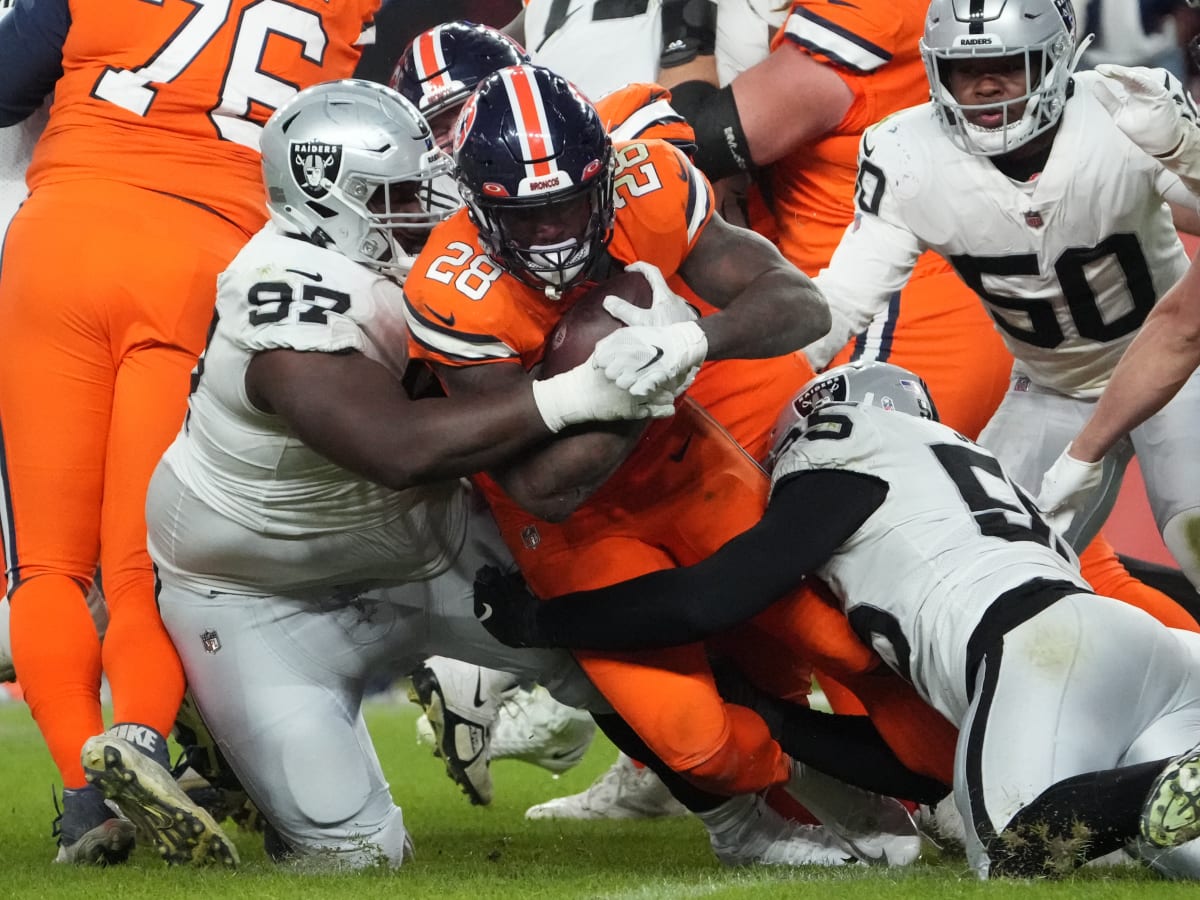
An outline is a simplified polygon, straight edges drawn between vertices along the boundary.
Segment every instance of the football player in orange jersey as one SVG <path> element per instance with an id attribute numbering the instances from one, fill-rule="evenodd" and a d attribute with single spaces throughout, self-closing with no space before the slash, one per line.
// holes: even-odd
<path id="1" fill-rule="evenodd" d="M 513 683 L 510 675 L 488 672 L 455 660 L 430 659 L 414 677 L 414 693 L 427 711 L 430 735 L 452 777 L 475 803 L 487 803 L 491 797 L 489 737 L 497 737 L 497 745 L 508 749 L 512 742 L 488 733 L 489 724 L 495 719 L 492 703 L 481 708 L 473 702 L 476 685 L 485 685 L 484 698 Z M 750 360 L 728 359 L 705 362 L 688 392 L 756 458 L 764 456 L 770 428 L 795 387 L 813 376 L 801 354 L 786 354 L 775 358 Z M 496 31 L 467 23 L 446 23 L 418 36 L 399 59 L 391 82 L 434 117 L 443 117 L 462 104 L 471 88 L 513 50 Z M 614 141 L 646 137 L 666 140 L 688 153 L 694 148 L 692 127 L 670 106 L 670 93 L 659 85 L 634 82 L 597 100 L 596 109 Z M 610 795 L 613 781 L 621 782 L 616 794 L 637 800 L 628 809 L 605 806 L 592 798 L 578 817 L 670 814 L 682 810 L 650 774 L 631 767 L 624 755 L 602 781 L 600 794 Z M 577 752 L 569 719 L 555 703 L 556 714 L 545 717 L 564 731 L 560 735 L 546 729 L 532 740 L 526 735 L 517 746 L 528 753 L 537 746 Z M 460 756 L 454 735 L 465 728 L 475 734 L 469 759 Z M 559 811 L 560 798 L 529 810 L 530 817 L 568 815 Z M 677 273 L 670 281 L 671 288 L 699 305 L 703 303 Z M 842 646 L 830 639 L 827 651 L 854 654 L 859 642 L 852 639 Z M 634 782 L 649 788 L 648 792 L 630 788 Z"/>
<path id="2" fill-rule="evenodd" d="M 662 141 L 610 143 L 596 112 L 566 81 L 542 68 L 518 65 L 486 77 L 461 112 L 454 143 L 459 182 L 468 209 L 436 228 L 405 285 L 413 356 L 429 360 L 450 394 L 504 392 L 526 381 L 542 356 L 546 337 L 588 279 L 603 280 L 607 271 L 637 261 L 681 278 L 713 305 L 698 323 L 688 316 L 621 329 L 609 338 L 608 373 L 635 392 L 675 381 L 708 358 L 779 355 L 790 351 L 798 332 L 821 329 L 820 300 L 809 293 L 809 282 L 764 241 L 711 217 L 711 188 L 681 153 Z M 765 500 L 761 469 L 696 407 L 684 402 L 668 427 L 652 426 L 646 434 L 579 433 L 477 479 L 515 558 L 533 585 L 602 585 L 627 573 L 659 570 L 707 555 L 721 536 L 739 533 Z M 751 793 L 782 782 L 787 763 L 757 718 L 720 701 L 701 644 L 652 654 L 580 654 L 581 664 L 629 727 L 617 742 L 644 741 L 665 764 L 705 791 L 743 796 L 694 808 L 708 827 L 714 848 L 726 862 L 838 862 L 825 835 L 803 842 Z M 808 680 L 807 664 L 770 672 L 763 658 L 789 658 L 763 651 L 779 638 L 758 621 L 751 629 L 730 636 L 723 646 L 758 676 L 791 693 Z M 758 807 L 762 827 L 790 836 L 786 853 L 778 840 L 745 842 L 745 813 Z M 615 440 L 637 445 L 619 468 L 595 449 Z M 604 716 L 610 736 L 623 725 Z M 672 294 L 659 278 L 656 294 Z"/>
<path id="3" fill-rule="evenodd" d="M 217 275 L 266 218 L 256 141 L 268 114 L 304 85 L 351 74 L 380 0 L 262 4 L 240 0 L 204 4 L 123 0 L 21 0 L 0 25 L 0 127 L 20 122 L 53 90 L 51 117 L 26 175 L 31 194 L 7 231 L 0 274 L 0 327 L 7 341 L 0 363 L 4 547 L 15 666 L 28 703 L 64 781 L 58 861 L 100 863 L 126 859 L 133 841 L 133 825 L 113 815 L 92 779 L 140 786 L 142 805 L 162 813 L 167 826 L 155 838 L 169 862 L 235 861 L 234 847 L 202 810 L 171 790 L 165 743 L 184 690 L 183 670 L 155 607 L 154 576 L 146 550 L 145 493 L 151 471 L 182 421 L 190 372 L 205 343 Z M 102 644 L 83 600 L 101 567 L 110 623 Z M 102 671 L 112 687 L 115 725 L 106 734 L 98 695 Z"/>

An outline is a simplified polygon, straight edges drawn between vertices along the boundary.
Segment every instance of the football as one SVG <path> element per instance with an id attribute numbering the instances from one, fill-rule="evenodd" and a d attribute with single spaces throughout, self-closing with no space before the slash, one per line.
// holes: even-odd
<path id="1" fill-rule="evenodd" d="M 645 277 L 635 272 L 623 272 L 587 290 L 561 318 L 547 339 L 540 376 L 549 377 L 567 371 L 586 360 L 597 342 L 623 325 L 603 308 L 603 299 L 610 295 L 616 295 L 638 307 L 649 308 L 652 301 L 651 287 Z"/>

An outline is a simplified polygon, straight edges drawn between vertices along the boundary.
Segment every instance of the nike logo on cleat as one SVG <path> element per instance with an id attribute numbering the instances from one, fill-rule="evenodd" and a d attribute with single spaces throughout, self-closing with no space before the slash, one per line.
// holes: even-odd
<path id="1" fill-rule="evenodd" d="M 482 678 L 481 673 L 477 673 L 477 683 L 475 689 L 473 700 L 473 705 L 477 708 L 484 706 L 485 702 L 481 696 Z"/>

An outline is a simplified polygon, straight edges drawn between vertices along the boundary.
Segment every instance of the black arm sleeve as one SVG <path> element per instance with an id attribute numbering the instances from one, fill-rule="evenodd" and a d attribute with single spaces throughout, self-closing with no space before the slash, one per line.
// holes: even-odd
<path id="1" fill-rule="evenodd" d="M 694 129 L 697 148 L 693 156 L 693 162 L 710 180 L 715 181 L 737 173 L 751 171 L 755 168 L 746 136 L 743 129 L 731 86 L 719 89 L 708 83 L 701 81 L 688 81 L 671 88 L 673 108 L 687 119 Z"/>
<path id="2" fill-rule="evenodd" d="M 536 611 L 537 645 L 603 650 L 642 649 L 691 643 L 724 630 L 752 617 L 796 588 L 807 574 L 827 560 L 882 503 L 888 490 L 885 483 L 872 477 L 846 471 L 820 470 L 796 473 L 779 481 L 761 521 L 706 559 L 692 566 L 658 571 L 604 588 L 569 594 L 543 602 Z"/>

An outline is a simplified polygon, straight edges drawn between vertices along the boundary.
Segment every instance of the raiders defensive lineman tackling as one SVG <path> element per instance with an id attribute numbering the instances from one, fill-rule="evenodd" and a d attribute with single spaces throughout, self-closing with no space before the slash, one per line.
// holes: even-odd
<path id="1" fill-rule="evenodd" d="M 210 343 L 198 366 L 183 429 L 157 468 L 148 493 L 149 549 L 159 571 L 161 615 L 178 649 L 197 705 L 233 771 L 290 853 L 318 865 L 400 865 L 411 845 L 399 809 L 392 801 L 359 707 L 367 679 L 409 671 L 423 656 L 439 652 L 525 673 L 552 688 L 576 676 L 567 654 L 513 654 L 475 623 L 470 602 L 471 578 L 481 563 L 511 561 L 486 514 L 477 513 L 459 476 L 478 470 L 577 421 L 670 414 L 672 397 L 636 402 L 587 363 L 509 400 L 411 399 L 400 381 L 408 363 L 401 283 L 431 227 L 458 207 L 457 197 L 438 190 L 451 165 L 415 107 L 385 86 L 353 80 L 322 84 L 300 93 L 268 121 L 260 143 L 272 221 L 250 241 L 220 278 Z M 584 684 L 568 701 L 585 706 L 593 699 Z"/>
<path id="2" fill-rule="evenodd" d="M 697 565 L 650 574 L 612 586 L 539 602 L 513 578 L 483 572 L 475 593 L 487 627 L 514 645 L 629 649 L 699 640 L 757 614 L 811 574 L 827 582 L 856 633 L 959 730 L 954 776 L 954 799 L 965 822 L 969 862 L 978 875 L 1060 875 L 1084 861 L 1125 847 L 1170 877 L 1200 878 L 1200 748 L 1200 637 L 1163 626 L 1146 613 L 1089 591 L 1074 556 L 991 454 L 937 421 L 935 408 L 918 376 L 884 363 L 853 363 L 830 370 L 804 387 L 781 417 L 772 457 L 772 496 L 761 522 Z M 773 725 L 789 712 L 777 702 L 762 713 Z M 812 520 L 814 504 L 834 517 Z"/>
<path id="3" fill-rule="evenodd" d="M 946 258 L 984 303 L 1016 361 L 1009 390 L 979 440 L 1000 458 L 1015 481 L 1032 491 L 1082 425 L 1119 359 L 1158 300 L 1189 264 L 1165 200 L 1196 205 L 1177 177 L 1128 138 L 1110 114 L 1111 96 L 1125 93 L 1122 82 L 1095 72 L 1072 73 L 1076 49 L 1070 0 L 932 0 L 922 44 L 933 101 L 886 118 L 864 134 L 860 147 L 856 217 L 818 281 L 833 310 L 834 326 L 827 336 L 805 350 L 819 368 L 904 285 L 920 252 L 931 248 Z M 1193 584 L 1200 584 L 1200 555 L 1187 536 L 1200 516 L 1200 471 L 1194 464 L 1194 448 L 1200 439 L 1200 382 L 1198 375 L 1167 406 L 1108 454 L 1105 499 L 1077 518 L 1068 536 L 1077 549 L 1088 542 L 1110 510 L 1124 467 L 1136 450 L 1153 512 L 1165 542 Z M 1173 76 L 1157 70 L 1153 73 L 1194 121 L 1194 105 Z"/>

